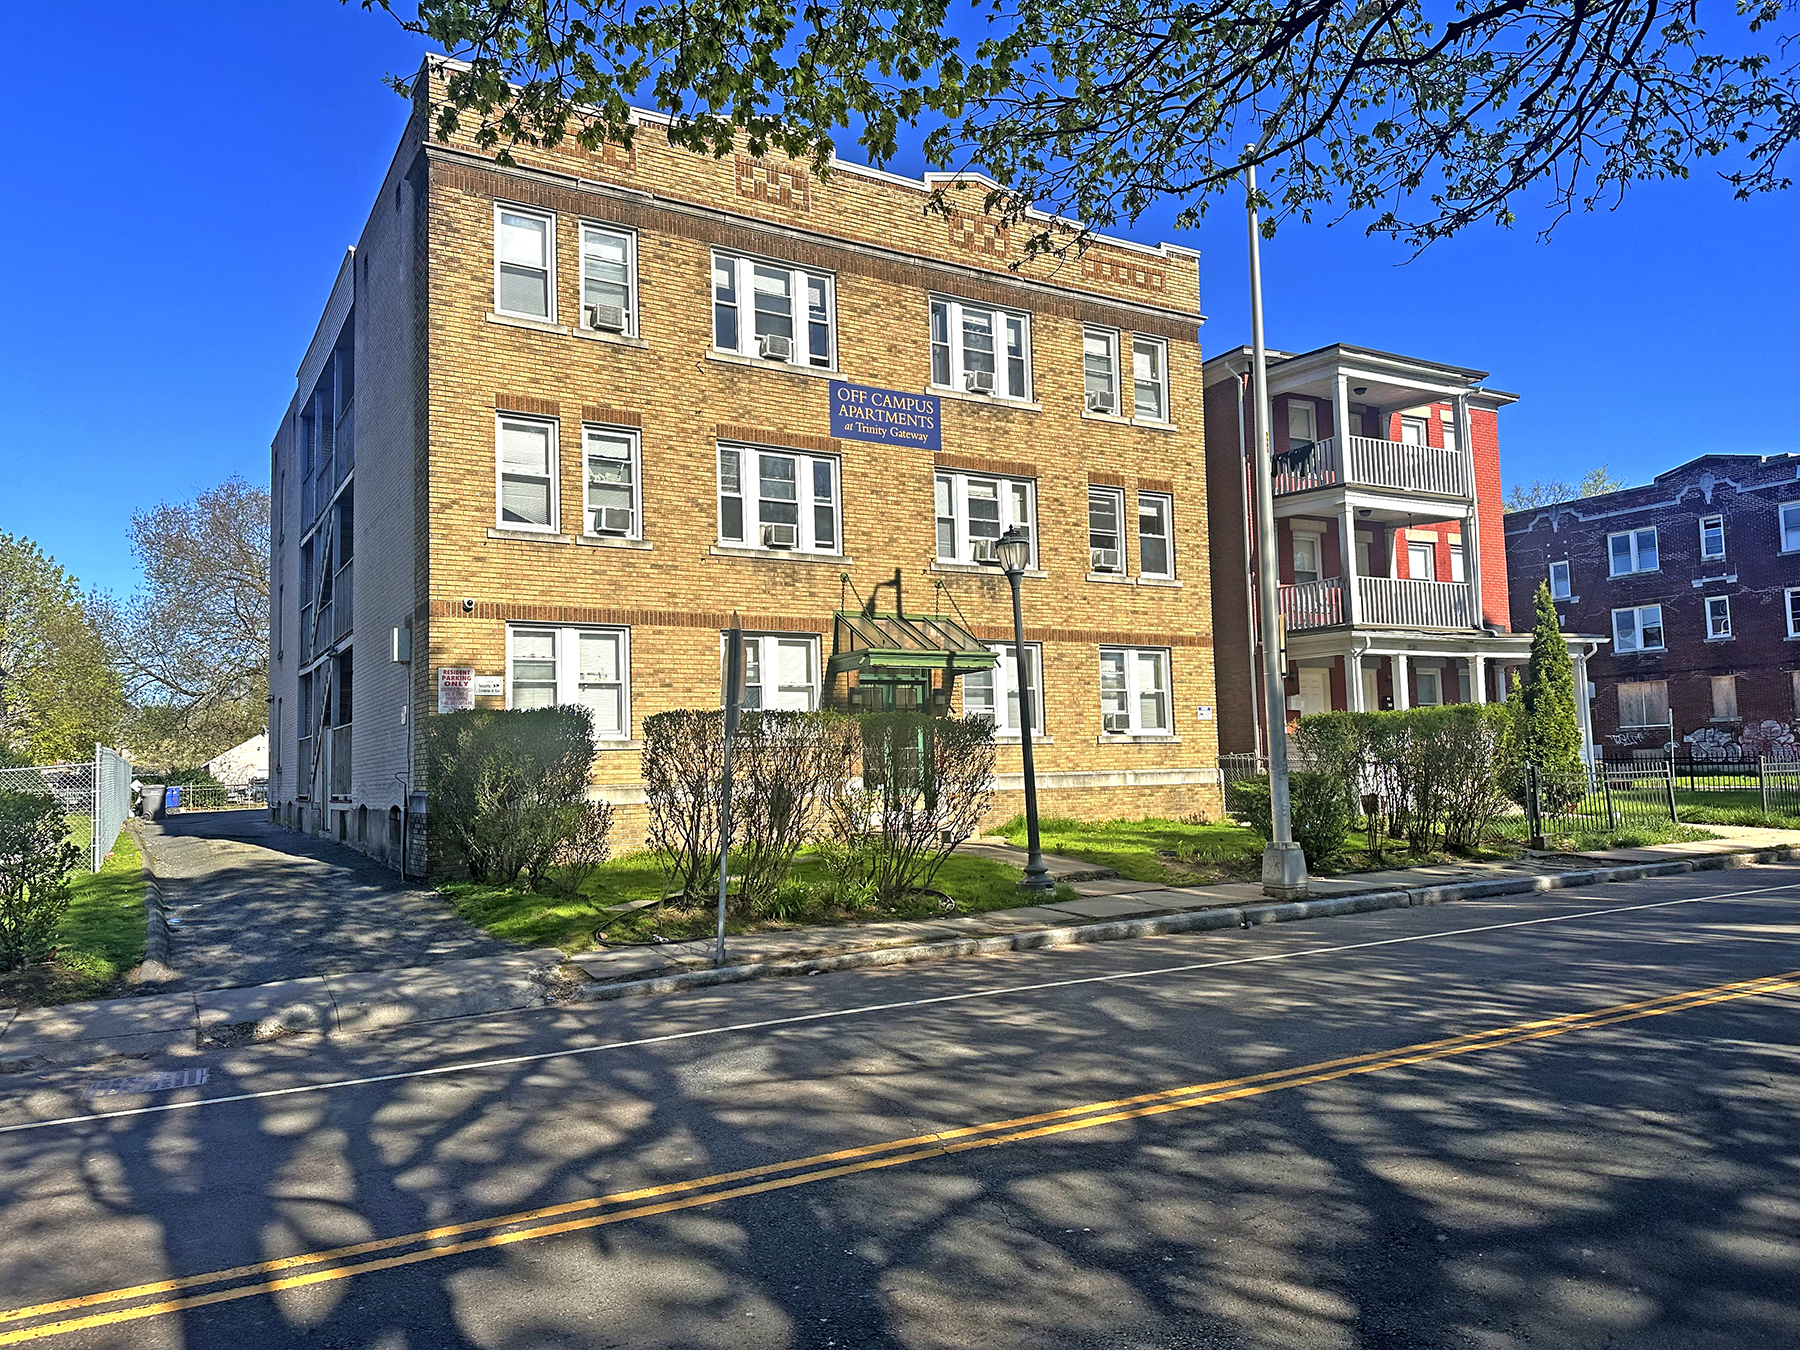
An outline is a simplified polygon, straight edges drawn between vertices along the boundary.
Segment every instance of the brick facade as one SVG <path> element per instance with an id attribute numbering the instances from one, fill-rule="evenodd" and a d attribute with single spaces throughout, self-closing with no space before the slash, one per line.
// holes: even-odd
<path id="1" fill-rule="evenodd" d="M 1800 512 L 1784 538 L 1781 505 L 1800 501 L 1800 455 L 1710 455 L 1691 460 L 1639 487 L 1505 516 L 1514 626 L 1531 625 L 1534 595 L 1554 564 L 1567 564 L 1570 595 L 1556 605 L 1563 630 L 1605 638 L 1589 662 L 1594 730 L 1603 754 L 1618 757 L 1661 750 L 1667 741 L 1666 723 L 1648 727 L 1645 706 L 1672 711 L 1678 743 L 1698 755 L 1794 754 L 1800 642 L 1790 615 L 1789 589 L 1800 588 Z M 1614 615 L 1650 605 L 1659 606 L 1663 646 L 1654 650 L 1618 651 Z M 1610 536 L 1654 530 L 1656 567 L 1619 573 L 1610 563 Z M 1702 557 L 1701 521 L 1716 515 L 1723 526 L 1723 557 Z M 1710 632 L 1707 600 L 1726 600 L 1729 633 Z M 1624 619 L 1628 634 L 1642 620 Z"/>
<path id="2" fill-rule="evenodd" d="M 934 468 L 1015 476 L 1035 483 L 1038 566 L 1023 582 L 1027 641 L 1042 644 L 1046 734 L 1036 755 L 1044 812 L 1094 817 L 1218 811 L 1215 724 L 1196 713 L 1215 704 L 1195 255 L 1102 239 L 1077 258 L 1031 261 L 979 216 L 980 188 L 951 193 L 951 219 L 929 209 L 931 186 L 843 165 L 821 182 L 797 166 L 732 155 L 717 161 L 670 148 L 656 124 L 642 126 L 631 149 L 523 151 L 505 168 L 466 141 L 430 142 L 413 123 L 350 266 L 357 340 L 358 504 L 383 491 L 379 516 L 359 510 L 355 559 L 389 558 L 355 577 L 357 664 L 353 786 L 323 819 L 290 755 L 271 797 L 298 822 L 357 841 L 357 808 L 384 815 L 402 801 L 411 723 L 436 710 L 436 671 L 449 666 L 506 678 L 509 623 L 627 629 L 630 731 L 596 756 L 595 789 L 620 805 L 617 846 L 635 846 L 643 828 L 637 740 L 647 714 L 720 703 L 720 631 L 736 616 L 749 631 L 818 635 L 820 666 L 832 654 L 834 611 L 854 608 L 899 569 L 909 613 L 946 612 L 984 641 L 1010 640 L 1010 589 L 995 569 L 935 560 Z M 830 372 L 713 350 L 712 255 L 716 247 L 830 274 L 835 287 L 835 363 Z M 839 466 L 839 552 L 813 554 L 726 545 L 719 536 L 719 449 L 723 443 L 828 455 Z M 1030 315 L 1029 399 L 1014 401 L 930 385 L 929 297 L 1002 305 Z M 496 415 L 505 411 L 555 421 L 558 518 L 536 534 L 496 525 Z M 1084 410 L 1083 325 L 1118 329 L 1128 408 L 1133 333 L 1167 342 L 1167 420 L 1148 422 Z M 554 316 L 536 324 L 496 313 L 496 201 L 554 214 Z M 622 539 L 585 533 L 583 423 L 633 431 L 640 437 L 641 538 Z M 1099 649 L 1110 644 L 1165 649 L 1169 667 L 1169 734 L 1126 738 L 1101 731 Z M 639 320 L 630 338 L 579 327 L 581 222 L 614 224 L 635 236 Z M 940 399 L 943 450 L 833 439 L 829 387 L 843 381 Z M 1089 579 L 1088 484 L 1125 489 L 1124 575 Z M 1174 580 L 1141 577 L 1134 492 L 1172 495 Z M 1017 739 L 1001 747 L 995 820 L 1019 809 Z M 389 629 L 412 624 L 411 689 L 387 658 Z M 276 440 L 276 465 L 292 461 L 301 394 Z M 364 388 L 360 372 L 375 362 L 410 379 Z M 853 675 L 823 678 L 825 702 L 845 704 Z M 293 661 L 272 670 L 283 697 L 298 699 Z M 284 604 L 297 623 L 297 579 Z"/>

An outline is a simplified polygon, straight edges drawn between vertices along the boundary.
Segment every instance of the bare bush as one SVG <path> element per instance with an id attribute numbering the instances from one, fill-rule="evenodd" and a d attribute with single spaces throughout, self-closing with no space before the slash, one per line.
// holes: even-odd
<path id="1" fill-rule="evenodd" d="M 614 820 L 613 804 L 602 801 L 587 801 L 573 807 L 567 831 L 555 855 L 555 863 L 563 870 L 565 882 L 571 895 L 579 897 L 594 874 L 610 857 L 610 833 Z"/>
<path id="2" fill-rule="evenodd" d="M 681 709 L 651 715 L 643 720 L 642 770 L 648 811 L 647 842 L 668 876 L 668 890 L 692 901 L 702 900 L 718 888 L 719 810 L 723 770 L 723 712 Z"/>
<path id="3" fill-rule="evenodd" d="M 828 802 L 850 778 L 856 755 L 857 733 L 855 721 L 838 713 L 767 711 L 745 714 L 734 750 L 733 873 L 738 880 L 738 902 L 746 912 L 764 912 L 775 904 L 798 849 L 821 833 Z"/>

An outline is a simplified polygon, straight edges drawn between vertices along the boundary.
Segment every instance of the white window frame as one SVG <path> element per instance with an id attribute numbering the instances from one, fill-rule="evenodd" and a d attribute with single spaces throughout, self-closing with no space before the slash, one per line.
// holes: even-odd
<path id="1" fill-rule="evenodd" d="M 967 672 L 962 677 L 964 715 L 984 715 L 994 719 L 996 736 L 1018 738 L 1023 736 L 1018 721 L 1012 714 L 1017 687 L 1017 666 L 1012 643 L 987 643 L 987 649 L 997 654 L 997 665 L 986 672 Z M 1038 738 L 1047 734 L 1043 696 L 1042 644 L 1035 642 L 1024 643 L 1033 715 L 1033 735 Z M 971 699 L 971 676 L 983 674 L 988 678 L 985 701 L 977 702 Z"/>
<path id="2" fill-rule="evenodd" d="M 558 419 L 507 413 L 495 413 L 495 527 L 502 530 L 553 534 L 560 533 L 560 459 Z M 523 426 L 543 427 L 548 429 L 549 519 L 547 524 L 505 520 L 503 500 L 505 468 L 502 436 L 507 423 Z"/>
<path id="3" fill-rule="evenodd" d="M 928 345 L 931 363 L 930 387 L 967 393 L 965 378 L 968 371 L 963 343 L 963 321 L 965 313 L 987 314 L 995 335 L 994 388 L 990 396 L 1002 401 L 1031 402 L 1032 390 L 1031 316 L 1028 312 L 958 300 L 951 296 L 933 295 L 929 298 Z M 1008 321 L 1018 324 L 1021 352 L 1016 358 L 1010 354 L 1007 327 Z M 1022 385 L 1018 392 L 1011 391 L 1012 362 L 1018 362 Z M 940 348 L 945 352 L 947 382 L 939 380 L 937 356 Z M 938 336 L 938 313 L 944 316 L 942 340 Z"/>
<path id="4" fill-rule="evenodd" d="M 1128 561 L 1125 547 L 1127 536 L 1125 494 L 1122 488 L 1090 484 L 1087 497 L 1089 536 L 1089 572 L 1094 574 L 1125 576 L 1128 572 Z M 1094 509 L 1097 502 L 1110 503 L 1114 514 L 1116 542 L 1112 547 L 1118 556 L 1118 566 L 1113 569 L 1102 569 L 1099 565 L 1098 553 L 1108 546 L 1095 543 Z"/>
<path id="5" fill-rule="evenodd" d="M 556 237 L 557 217 L 554 213 L 497 200 L 494 205 L 493 258 L 493 300 L 495 313 L 543 323 L 555 323 L 557 312 L 557 258 Z M 545 257 L 547 311 L 543 314 L 508 309 L 501 302 L 502 249 L 501 240 L 502 217 L 505 213 L 537 220 L 545 225 Z"/>
<path id="6" fill-rule="evenodd" d="M 1449 579 L 1451 583 L 1467 583 L 1465 547 L 1462 543 L 1449 543 L 1447 547 L 1450 574 Z"/>
<path id="7" fill-rule="evenodd" d="M 1710 721 L 1740 721 L 1735 675 L 1715 675 L 1710 678 L 1712 711 Z M 1728 711 L 1721 711 L 1721 691 L 1728 695 Z"/>
<path id="8" fill-rule="evenodd" d="M 1159 648 L 1101 646 L 1099 650 L 1101 685 L 1101 724 L 1103 736 L 1172 736 L 1174 732 L 1173 700 L 1170 649 Z M 1161 673 L 1164 722 L 1159 726 L 1146 726 L 1142 719 L 1142 701 L 1146 693 L 1140 681 L 1140 662 L 1145 656 L 1154 658 Z M 1119 716 L 1118 711 L 1107 709 L 1108 698 L 1122 693 L 1125 701 L 1125 729 L 1107 728 L 1107 718 Z M 1110 690 L 1106 687 L 1109 657 L 1122 658 L 1124 680 L 1119 688 Z"/>
<path id="9" fill-rule="evenodd" d="M 1087 397 L 1100 391 L 1110 395 L 1112 405 L 1110 415 L 1126 417 L 1122 404 L 1119 357 L 1121 337 L 1119 330 L 1087 324 L 1083 329 L 1082 362 L 1084 398 L 1083 411 L 1092 412 L 1087 406 Z M 1098 372 L 1089 365 L 1097 359 L 1104 362 L 1104 370 Z M 1102 349 L 1097 352 L 1092 349 L 1095 343 Z"/>
<path id="10" fill-rule="evenodd" d="M 1172 421 L 1169 399 L 1168 345 L 1165 339 L 1134 334 L 1132 346 L 1133 362 L 1133 387 L 1134 401 L 1132 415 L 1138 420 L 1167 425 Z M 1138 357 L 1143 353 L 1153 353 L 1154 373 L 1148 380 L 1140 374 Z M 1154 414 L 1145 413 L 1141 406 L 1142 394 L 1147 389 L 1154 392 L 1156 410 Z"/>
<path id="11" fill-rule="evenodd" d="M 1778 508 L 1778 529 L 1780 537 L 1780 552 L 1785 553 L 1800 551 L 1800 501 L 1788 501 L 1780 504 Z"/>
<path id="12" fill-rule="evenodd" d="M 785 553 L 796 552 L 832 556 L 843 554 L 843 507 L 840 457 L 781 448 L 728 442 L 719 444 L 715 460 L 718 539 L 721 546 Z M 760 516 L 761 459 L 767 457 L 794 461 L 798 524 L 797 543 L 793 549 L 767 550 L 762 541 L 762 527 L 765 523 Z M 724 464 L 727 454 L 738 455 L 739 491 L 735 496 L 740 501 L 744 538 L 733 538 L 726 534 L 725 503 L 729 495 L 725 490 Z M 815 511 L 823 504 L 829 505 L 833 518 L 833 541 L 824 547 L 819 544 Z M 832 495 L 827 504 L 816 495 L 815 465 L 828 466 Z"/>
<path id="13" fill-rule="evenodd" d="M 1435 707 L 1444 705 L 1444 672 L 1442 667 L 1421 665 L 1415 666 L 1414 675 L 1417 707 Z M 1426 691 L 1429 686 L 1430 692 L 1429 698 Z"/>
<path id="14" fill-rule="evenodd" d="M 1573 598 L 1571 567 L 1569 560 L 1551 560 L 1548 566 L 1548 581 L 1552 600 L 1568 600 Z M 1560 568 L 1561 587 L 1560 592 L 1557 586 Z"/>
<path id="15" fill-rule="evenodd" d="M 1161 579 L 1174 579 L 1176 575 L 1176 563 L 1173 533 L 1173 497 L 1168 493 L 1139 491 L 1138 496 L 1139 572 L 1141 577 Z M 1167 570 L 1153 570 L 1145 562 L 1143 544 L 1144 538 L 1162 538 L 1167 561 Z M 1145 512 L 1144 507 L 1146 502 L 1160 503 L 1163 532 L 1159 535 L 1146 533 L 1144 529 Z"/>
<path id="16" fill-rule="evenodd" d="M 1702 560 L 1723 560 L 1726 556 L 1725 527 L 1724 516 L 1720 513 L 1699 518 L 1700 551 L 1699 555 Z M 1707 548 L 1708 533 L 1716 529 L 1718 542 L 1717 550 L 1709 552 Z"/>
<path id="17" fill-rule="evenodd" d="M 1785 589 L 1784 595 L 1787 619 L 1787 637 L 1792 638 L 1800 638 L 1800 605 L 1796 605 L 1796 598 L 1800 596 L 1800 586 Z"/>
<path id="18" fill-rule="evenodd" d="M 772 365 L 835 371 L 837 367 L 836 278 L 832 272 L 798 266 L 785 261 L 714 248 L 709 279 L 713 301 L 712 349 Z M 785 361 L 761 357 L 755 327 L 755 269 L 759 267 L 788 274 L 792 359 Z M 719 305 L 716 277 L 722 266 L 732 272 L 735 299 L 731 303 L 736 312 L 737 345 L 731 348 L 720 343 L 717 316 Z M 824 283 L 827 359 L 823 364 L 813 358 L 811 343 L 812 316 L 807 297 L 809 280 L 818 279 Z"/>
<path id="19" fill-rule="evenodd" d="M 636 429 L 584 422 L 582 429 L 583 533 L 590 537 L 621 537 L 633 540 L 641 539 L 643 532 L 641 456 L 641 435 Z M 599 526 L 593 497 L 595 485 L 590 470 L 591 447 L 595 438 L 614 438 L 624 441 L 628 450 L 626 458 L 630 471 L 631 521 L 630 528 L 621 535 L 614 531 L 603 531 Z"/>
<path id="20" fill-rule="evenodd" d="M 805 647 L 807 654 L 808 678 L 806 712 L 820 709 L 823 696 L 821 660 L 821 635 L 816 633 L 786 632 L 744 632 L 743 637 L 745 652 L 745 690 L 749 687 L 748 673 L 753 648 L 758 672 L 774 675 L 773 687 L 778 695 L 784 690 L 798 687 L 781 685 L 779 677 L 779 656 L 782 646 Z M 724 687 L 726 643 L 728 635 L 722 632 L 720 636 L 720 675 L 722 692 Z M 780 704 L 770 705 L 759 692 L 756 709 L 780 709 Z M 765 679 L 758 682 L 758 689 L 766 691 L 771 687 L 771 680 Z M 753 709 L 747 701 L 741 705 L 747 710 Z"/>
<path id="21" fill-rule="evenodd" d="M 630 628 L 621 626 L 601 625 L 563 625 L 520 622 L 507 624 L 505 660 L 505 704 L 508 709 L 516 708 L 515 674 L 516 640 L 520 635 L 554 634 L 553 659 L 556 687 L 555 707 L 580 704 L 579 642 L 582 634 L 599 634 L 618 639 L 619 728 L 614 731 L 595 727 L 596 739 L 613 741 L 629 740 L 632 723 Z"/>
<path id="22" fill-rule="evenodd" d="M 1667 636 L 1662 615 L 1662 604 L 1657 603 L 1612 610 L 1615 653 L 1653 652 L 1666 650 Z M 1661 640 L 1654 646 L 1645 645 L 1642 640 L 1643 631 L 1650 626 L 1658 629 Z M 1646 624 L 1644 617 L 1649 611 L 1655 611 L 1656 617 L 1654 624 Z M 1627 620 L 1629 628 L 1622 624 L 1622 620 Z M 1629 646 L 1626 635 L 1629 631 Z"/>
<path id="23" fill-rule="evenodd" d="M 1286 412 L 1288 449 L 1292 450 L 1317 443 L 1318 418 L 1316 406 L 1309 399 L 1289 398 L 1285 402 Z M 1296 420 L 1303 420 L 1310 435 L 1296 436 L 1295 431 Z"/>
<path id="24" fill-rule="evenodd" d="M 1666 680 L 1622 681 L 1616 687 L 1620 729 L 1642 727 L 1667 727 L 1668 692 Z M 1656 721 L 1626 721 L 1626 692 L 1628 688 L 1633 690 L 1653 688 L 1661 686 L 1661 698 L 1663 717 Z M 1645 704 L 1642 696 L 1637 696 L 1640 708 Z"/>
<path id="25" fill-rule="evenodd" d="M 1656 526 L 1609 533 L 1607 537 L 1607 548 L 1609 576 L 1615 577 L 1660 571 L 1660 545 Z M 1613 541 L 1621 538 L 1628 539 L 1628 554 L 1631 566 L 1624 569 L 1616 569 Z M 1656 555 L 1657 565 L 1653 567 L 1642 567 L 1641 536 L 1647 533 L 1651 536 L 1651 547 Z"/>
<path id="26" fill-rule="evenodd" d="M 638 336 L 638 304 L 639 298 L 636 232 L 610 223 L 583 219 L 579 223 L 579 292 L 580 310 L 577 316 L 578 324 L 585 326 L 587 309 L 588 257 L 587 242 L 590 233 L 609 235 L 625 243 L 626 303 L 624 307 L 625 325 L 622 336 L 633 337 Z"/>
<path id="27" fill-rule="evenodd" d="M 1295 528 L 1290 530 L 1290 551 L 1292 555 L 1293 570 L 1296 586 L 1324 580 L 1323 567 L 1323 533 Z M 1301 581 L 1298 551 L 1302 541 L 1310 542 L 1314 567 L 1312 582 Z"/>
<path id="28" fill-rule="evenodd" d="M 1728 596 L 1714 596 L 1705 598 L 1706 636 L 1709 640 L 1722 640 L 1733 636 Z"/>
<path id="29" fill-rule="evenodd" d="M 1436 581 L 1436 542 L 1432 541 L 1408 539 L 1406 545 L 1406 553 L 1408 564 L 1408 579 Z M 1423 576 L 1415 565 L 1415 559 L 1422 554 L 1427 559 L 1425 570 L 1428 574 Z"/>
<path id="30" fill-rule="evenodd" d="M 1036 507 L 1036 480 L 956 470 L 938 470 L 934 477 L 934 556 L 939 563 L 976 564 L 969 529 L 968 489 L 971 483 L 993 484 L 1000 507 L 1000 526 L 1002 535 L 1014 524 L 1022 527 L 1031 541 L 1031 554 L 1026 569 L 1035 571 L 1038 566 Z M 954 555 L 942 553 L 940 525 L 951 524 L 954 541 Z M 1025 519 L 1018 519 L 1018 491 L 1022 487 Z M 940 514 L 945 503 L 945 494 L 940 487 L 947 484 L 950 515 Z"/>
<path id="31" fill-rule="evenodd" d="M 1458 448 L 1458 428 L 1453 411 L 1445 410 L 1441 413 L 1440 424 L 1441 436 L 1444 450 L 1455 452 Z"/>

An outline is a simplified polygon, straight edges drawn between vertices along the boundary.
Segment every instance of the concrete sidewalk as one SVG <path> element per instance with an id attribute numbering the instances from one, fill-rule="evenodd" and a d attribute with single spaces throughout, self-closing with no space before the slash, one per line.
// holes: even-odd
<path id="1" fill-rule="evenodd" d="M 554 948 L 519 950 L 396 970 L 325 974 L 244 987 L 187 991 L 16 1012 L 0 1008 L 0 1073 L 208 1049 L 299 1034 L 360 1034 L 413 1023 L 800 973 L 1302 919 L 1800 858 L 1800 832 L 1711 826 L 1721 839 L 1588 854 L 1537 855 L 1506 863 L 1461 863 L 1316 879 L 1308 902 L 1269 903 L 1251 882 L 1201 887 L 1158 887 L 1124 879 L 1076 859 L 1047 858 L 1052 871 L 1078 894 L 1073 900 L 934 919 L 823 926 L 728 938 L 728 967 L 714 968 L 711 940 L 606 949 L 569 956 Z M 980 844 L 983 854 L 1017 862 L 1016 850 Z"/>

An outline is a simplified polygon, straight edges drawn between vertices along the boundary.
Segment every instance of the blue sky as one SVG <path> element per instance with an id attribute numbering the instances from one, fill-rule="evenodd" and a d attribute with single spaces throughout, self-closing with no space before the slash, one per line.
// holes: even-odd
<path id="1" fill-rule="evenodd" d="M 233 473 L 266 483 L 269 442 L 343 249 L 357 234 L 406 113 L 381 76 L 415 69 L 422 48 L 386 18 L 325 0 L 209 1 L 162 8 L 103 1 L 71 10 L 27 5 L 8 22 L 15 49 L 72 59 L 19 62 L 0 86 L 0 113 L 12 128 L 13 209 L 0 215 L 13 321 L 0 330 L 0 530 L 32 536 L 87 585 L 129 591 L 136 576 L 126 539 L 133 510 L 185 497 Z M 1702 451 L 1800 451 L 1794 317 L 1800 301 L 1800 195 L 1737 203 L 1709 172 L 1688 182 L 1635 189 L 1618 211 L 1569 220 L 1543 245 L 1528 207 L 1514 231 L 1480 227 L 1408 264 L 1405 249 L 1363 237 L 1358 225 L 1285 227 L 1264 252 L 1269 342 L 1294 351 L 1342 340 L 1483 369 L 1523 400 L 1502 415 L 1504 479 L 1572 478 L 1598 463 L 1635 482 Z M 1200 249 L 1207 352 L 1248 341 L 1242 213 L 1215 208 L 1197 233 L 1169 235 L 1173 207 L 1131 231 L 1149 241 L 1167 237 Z"/>

